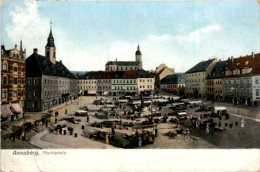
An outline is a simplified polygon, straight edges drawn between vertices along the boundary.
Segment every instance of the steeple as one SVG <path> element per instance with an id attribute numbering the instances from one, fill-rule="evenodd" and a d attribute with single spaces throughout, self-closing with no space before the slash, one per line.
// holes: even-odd
<path id="1" fill-rule="evenodd" d="M 23 60 L 23 52 L 22 43 L 22 39 L 20 42 L 20 55 Z"/>
<path id="2" fill-rule="evenodd" d="M 136 62 L 139 62 L 139 68 L 140 70 L 143 69 L 142 66 L 142 52 L 141 54 L 139 43 L 137 49 L 137 50 L 135 54 L 136 56 Z"/>
<path id="3" fill-rule="evenodd" d="M 47 46 L 50 47 L 55 47 L 53 34 L 52 33 L 52 27 L 50 27 L 50 31 L 48 39 L 47 38 L 47 43 L 46 48 Z"/>
<path id="4" fill-rule="evenodd" d="M 52 32 L 52 22 L 50 22 L 50 31 L 49 36 L 47 40 L 47 43 L 45 47 L 45 56 L 48 57 L 53 64 L 56 64 L 56 48 L 54 42 L 54 38 Z"/>

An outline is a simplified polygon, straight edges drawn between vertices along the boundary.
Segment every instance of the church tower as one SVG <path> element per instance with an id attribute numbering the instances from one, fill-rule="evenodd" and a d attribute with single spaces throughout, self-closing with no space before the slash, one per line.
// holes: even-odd
<path id="1" fill-rule="evenodd" d="M 56 64 L 56 48 L 54 42 L 54 38 L 52 34 L 52 28 L 50 28 L 50 31 L 49 36 L 47 40 L 47 43 L 45 47 L 45 56 L 48 57 L 53 64 Z"/>
<path id="2" fill-rule="evenodd" d="M 139 70 L 143 69 L 142 64 L 142 54 L 140 50 L 139 43 L 137 49 L 137 50 L 135 54 L 136 56 L 136 62 L 139 62 Z"/>

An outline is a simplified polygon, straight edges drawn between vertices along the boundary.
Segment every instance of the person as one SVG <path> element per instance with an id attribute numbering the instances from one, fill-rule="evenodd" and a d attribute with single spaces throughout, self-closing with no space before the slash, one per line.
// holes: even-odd
<path id="1" fill-rule="evenodd" d="M 138 138 L 139 142 L 138 140 L 138 146 L 141 147 L 142 145 L 142 141 L 141 136 L 140 134 Z"/>
<path id="2" fill-rule="evenodd" d="M 58 127 L 57 134 L 60 135 L 60 129 Z"/>
<path id="3" fill-rule="evenodd" d="M 106 137 L 106 144 L 109 144 L 109 136 L 107 132 Z"/>
<path id="4" fill-rule="evenodd" d="M 132 131 L 132 135 L 135 135 L 135 131 L 133 129 Z"/>
<path id="5" fill-rule="evenodd" d="M 55 124 L 57 124 L 57 118 L 55 118 Z"/>
<path id="6" fill-rule="evenodd" d="M 241 121 L 241 128 L 244 128 L 245 124 L 244 118 L 242 118 Z"/>
<path id="7" fill-rule="evenodd" d="M 89 116 L 87 116 L 87 123 L 89 123 Z"/>
<path id="8" fill-rule="evenodd" d="M 65 114 L 67 114 L 67 109 L 65 109 Z"/>
<path id="9" fill-rule="evenodd" d="M 197 119 L 196 122 L 196 128 L 199 128 L 199 123 Z"/>
<path id="10" fill-rule="evenodd" d="M 22 140 L 25 140 L 25 133 L 26 132 L 22 131 Z"/>
<path id="11" fill-rule="evenodd" d="M 210 131 L 208 123 L 207 122 L 206 129 L 206 134 L 209 134 Z"/>
<path id="12" fill-rule="evenodd" d="M 111 127 L 112 133 L 114 136 L 115 132 L 114 127 Z"/>

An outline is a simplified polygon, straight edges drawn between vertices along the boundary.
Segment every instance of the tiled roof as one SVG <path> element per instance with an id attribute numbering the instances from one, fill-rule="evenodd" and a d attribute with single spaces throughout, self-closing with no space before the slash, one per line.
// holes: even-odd
<path id="1" fill-rule="evenodd" d="M 154 76 L 150 73 L 148 71 L 142 70 L 138 70 L 138 78 L 154 78 Z"/>
<path id="2" fill-rule="evenodd" d="M 97 79 L 98 78 L 100 73 L 102 72 L 100 71 L 88 71 L 90 72 L 86 72 L 86 74 L 79 77 L 81 79 Z"/>
<path id="3" fill-rule="evenodd" d="M 109 61 L 105 64 L 107 65 L 111 65 L 124 66 L 139 66 L 139 62 L 133 61 Z"/>
<path id="4" fill-rule="evenodd" d="M 177 74 L 168 75 L 161 80 L 160 83 L 161 84 L 185 84 L 185 74 L 183 73 L 175 73 Z"/>
<path id="5" fill-rule="evenodd" d="M 228 69 L 232 71 L 236 69 L 238 69 L 240 72 L 240 74 L 235 74 L 234 76 L 233 71 L 231 75 L 226 75 L 223 77 L 227 78 L 240 77 L 244 77 L 254 75 L 260 74 L 260 53 L 256 54 L 255 53 L 254 57 L 251 55 L 246 56 L 237 58 L 235 58 Z M 244 69 L 245 68 L 251 68 L 252 70 L 248 73 L 242 73 L 242 69 Z"/>
<path id="6" fill-rule="evenodd" d="M 207 79 L 216 79 L 223 78 L 223 77 L 225 74 L 226 67 L 230 67 L 230 66 L 232 62 L 232 60 L 231 59 L 227 59 L 229 60 L 221 61 L 217 62 L 216 64 L 209 75 L 208 75 Z"/>
<path id="7" fill-rule="evenodd" d="M 206 70 L 208 67 L 215 59 L 210 59 L 206 61 L 202 61 L 200 62 L 196 65 L 187 71 L 186 74 L 188 73 L 192 73 L 206 71 Z"/>
<path id="8" fill-rule="evenodd" d="M 39 77 L 43 75 L 43 74 L 46 75 L 57 76 L 71 78 L 75 78 L 75 77 L 62 63 L 57 61 L 56 64 L 53 64 L 48 57 L 43 56 L 35 53 L 34 52 L 31 56 L 26 59 L 26 77 Z"/>

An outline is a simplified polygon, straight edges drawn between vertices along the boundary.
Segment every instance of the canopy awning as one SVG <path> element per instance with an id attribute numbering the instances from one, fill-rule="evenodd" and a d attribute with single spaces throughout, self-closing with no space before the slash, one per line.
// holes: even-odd
<path id="1" fill-rule="evenodd" d="M 82 92 L 82 90 L 80 90 L 78 94 L 81 94 Z"/>
<path id="2" fill-rule="evenodd" d="M 11 107 L 15 113 L 22 113 L 23 112 L 19 104 L 12 104 Z"/>
<path id="3" fill-rule="evenodd" d="M 12 111 L 11 110 L 9 105 L 1 105 L 1 113 L 2 117 L 6 118 L 6 117 L 14 115 Z"/>
<path id="4" fill-rule="evenodd" d="M 96 91 L 93 91 L 89 90 L 88 93 L 89 94 L 93 94 L 91 95 L 96 94 Z"/>
<path id="5" fill-rule="evenodd" d="M 106 95 L 110 92 L 106 91 L 103 91 L 105 92 L 102 94 Z"/>

